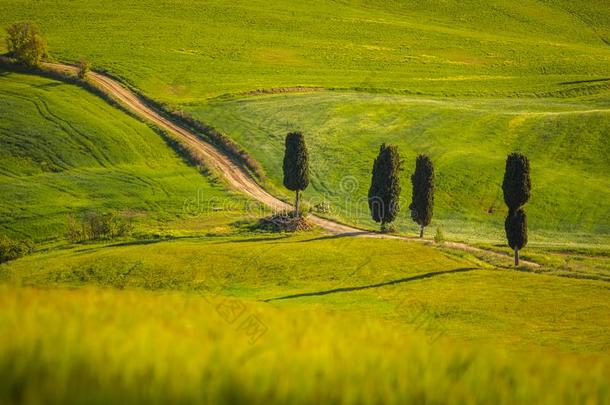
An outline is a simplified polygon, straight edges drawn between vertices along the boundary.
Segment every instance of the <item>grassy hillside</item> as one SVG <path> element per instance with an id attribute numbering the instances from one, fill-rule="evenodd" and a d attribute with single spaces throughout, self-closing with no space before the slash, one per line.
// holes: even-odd
<path id="1" fill-rule="evenodd" d="M 136 218 L 136 235 L 123 240 L 74 244 L 46 243 L 31 255 L 0 265 L 0 403 L 339 403 L 343 404 L 410 403 L 606 403 L 610 401 L 610 183 L 610 74 L 610 9 L 604 0 L 430 1 L 367 0 L 249 1 L 3 0 L 0 27 L 21 19 L 37 22 L 48 41 L 52 56 L 65 62 L 85 58 L 129 82 L 151 98 L 185 110 L 229 135 L 264 165 L 272 191 L 282 194 L 280 165 L 286 131 L 298 129 L 305 133 L 311 154 L 312 184 L 305 194 L 309 204 L 329 200 L 333 217 L 372 228 L 365 200 L 372 162 L 381 141 L 398 144 L 404 160 L 401 231 L 414 232 L 406 211 L 410 197 L 409 177 L 417 153 L 429 153 L 436 164 L 438 186 L 434 221 L 428 235 L 440 226 L 448 237 L 475 241 L 483 248 L 506 253 L 502 224 L 505 213 L 500 186 L 506 153 L 519 149 L 531 158 L 533 190 L 528 209 L 531 238 L 522 258 L 543 264 L 535 272 L 494 266 L 503 258 L 452 249 L 446 245 L 328 235 L 315 230 L 294 235 L 257 232 L 249 225 L 265 211 L 245 212 L 243 198 L 186 163 L 153 129 L 78 87 L 37 77 L 0 71 L 0 234 L 46 242 L 61 241 L 68 213 L 116 210 Z M 306 93 L 294 86 L 325 87 Z"/>
<path id="2" fill-rule="evenodd" d="M 413 171 L 417 154 L 428 153 L 437 166 L 437 189 L 433 227 L 440 227 L 453 236 L 474 240 L 490 238 L 503 241 L 503 223 L 506 212 L 501 187 L 506 155 L 515 149 L 527 154 L 531 160 L 533 189 L 527 208 L 533 241 L 607 241 L 610 234 L 610 159 L 610 105 L 606 99 L 488 99 L 432 98 L 352 93 L 319 92 L 307 94 L 262 96 L 212 101 L 189 109 L 195 116 L 216 126 L 236 140 L 264 165 L 277 188 L 282 189 L 282 161 L 284 137 L 288 131 L 298 129 L 305 133 L 311 156 L 312 185 L 304 194 L 313 204 L 322 200 L 329 201 L 336 217 L 370 227 L 376 226 L 370 219 L 366 199 L 373 160 L 382 141 L 397 144 L 404 160 L 402 179 L 403 210 L 398 221 L 400 230 L 414 232 L 417 226 L 410 220 L 408 209 L 411 197 L 410 175 Z"/>
<path id="3" fill-rule="evenodd" d="M 563 277 L 499 270 L 471 258 L 459 256 L 413 242 L 356 238 L 333 238 L 314 233 L 297 236 L 254 236 L 207 238 L 202 237 L 166 242 L 143 241 L 106 246 L 92 245 L 57 250 L 24 258 L 2 268 L 1 279 L 4 283 L 42 287 L 78 287 L 93 286 L 123 289 L 175 290 L 202 295 L 218 294 L 252 300 L 282 299 L 269 301 L 272 305 L 282 307 L 300 303 L 412 323 L 414 312 L 426 320 L 428 330 L 449 337 L 522 348 L 537 346 L 574 352 L 603 351 L 610 342 L 601 331 L 610 328 L 608 290 L 605 281 L 571 279 Z"/>
<path id="4" fill-rule="evenodd" d="M 395 142 L 402 148 L 409 171 L 416 153 L 429 152 L 439 168 L 438 224 L 453 236 L 474 240 L 502 240 L 503 207 L 499 185 L 505 153 L 518 148 L 532 157 L 535 193 L 528 208 L 535 240 L 606 241 L 609 230 L 608 147 L 608 96 L 610 92 L 610 11 L 603 0 L 576 2 L 562 0 L 505 2 L 480 0 L 411 2 L 393 1 L 318 1 L 299 4 L 289 1 L 155 1 L 137 4 L 123 0 L 54 2 L 46 0 L 26 3 L 7 0 L 0 25 L 23 19 L 37 21 L 48 40 L 51 53 L 60 60 L 90 59 L 95 66 L 117 74 L 153 98 L 187 109 L 209 124 L 227 132 L 261 161 L 278 186 L 281 138 L 288 129 L 304 129 L 312 146 L 315 178 L 309 196 L 331 198 L 338 217 L 369 226 L 366 209 L 355 212 L 346 198 L 356 197 L 350 185 L 346 194 L 340 187 L 343 175 L 354 176 L 359 197 L 366 193 L 371 160 L 381 141 Z M 294 92 L 294 86 L 318 86 L 336 90 L 331 94 L 280 96 L 242 100 L 214 96 L 265 89 Z M 405 199 L 409 199 L 408 171 L 404 174 Z M 403 231 L 411 224 L 403 217 L 398 224 Z"/>
<path id="5" fill-rule="evenodd" d="M 136 221 L 156 231 L 167 223 L 185 217 L 185 201 L 210 199 L 215 198 L 221 200 L 230 196 L 221 186 L 212 184 L 194 168 L 189 166 L 149 127 L 83 90 L 75 86 L 37 77 L 4 72 L 0 77 L 0 191 L 2 198 L 0 205 L 0 232 L 18 238 L 45 240 L 63 236 L 67 213 L 80 214 L 89 210 L 115 210 L 126 211 L 135 216 Z M 216 224 L 208 217 L 210 228 Z"/>
<path id="6" fill-rule="evenodd" d="M 154 98 L 175 103 L 195 101 L 214 95 L 272 87 L 311 86 L 389 89 L 441 94 L 516 94 L 556 90 L 559 83 L 595 79 L 607 79 L 610 60 L 610 12 L 604 0 L 574 1 L 565 0 L 529 1 L 438 0 L 423 2 L 384 1 L 340 1 L 318 0 L 300 4 L 287 0 L 266 1 L 258 0 L 170 1 L 159 0 L 136 3 L 124 0 L 26 1 L 4 0 L 0 26 L 25 19 L 37 22 L 47 38 L 53 55 L 63 60 L 90 59 L 95 66 L 108 69 L 124 77 Z M 562 87 L 584 87 L 583 83 Z"/>
<path id="7" fill-rule="evenodd" d="M 491 402 L 498 403 L 528 402 L 549 403 L 600 402 L 608 401 L 610 368 L 607 355 L 610 303 L 606 282 L 493 269 L 416 243 L 350 238 L 325 238 L 313 233 L 296 237 L 210 238 L 117 246 L 89 245 L 34 255 L 0 267 L 0 323 L 4 332 L 0 338 L 0 399 L 18 401 L 68 402 L 122 400 L 192 401 L 268 403 L 293 402 L 371 403 L 438 402 L 450 398 L 453 403 Z M 316 294 L 266 302 L 259 301 L 303 293 Z M 259 329 L 248 329 L 243 323 L 255 316 Z"/>

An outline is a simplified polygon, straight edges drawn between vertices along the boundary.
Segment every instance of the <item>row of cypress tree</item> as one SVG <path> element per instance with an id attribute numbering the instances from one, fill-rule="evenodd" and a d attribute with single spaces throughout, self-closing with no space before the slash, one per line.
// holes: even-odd
<path id="1" fill-rule="evenodd" d="M 388 224 L 394 221 L 400 210 L 399 202 L 401 189 L 399 175 L 401 169 L 401 161 L 397 146 L 381 144 L 379 153 L 373 164 L 371 184 L 368 194 L 368 203 L 372 218 L 376 222 L 380 223 L 382 232 L 389 231 Z M 412 220 L 420 225 L 420 238 L 424 237 L 424 229 L 431 221 L 433 213 L 435 180 L 434 169 L 431 159 L 426 155 L 419 155 L 416 160 L 415 172 L 411 175 L 412 189 L 412 201 L 409 207 Z"/>
<path id="2" fill-rule="evenodd" d="M 373 164 L 371 183 L 368 194 L 368 205 L 372 219 L 380 224 L 382 233 L 391 230 L 389 225 L 394 221 L 400 210 L 399 202 L 401 190 L 400 179 L 401 161 L 397 146 L 383 143 Z M 526 156 L 519 153 L 511 153 L 507 158 L 503 186 L 504 200 L 509 209 L 505 222 L 505 229 L 509 246 L 514 250 L 515 266 L 519 265 L 519 252 L 527 243 L 527 217 L 523 206 L 529 200 L 531 187 L 529 171 L 529 162 Z M 435 175 L 432 161 L 426 154 L 420 154 L 416 160 L 415 170 L 411 176 L 412 188 L 412 201 L 409 207 L 412 220 L 420 226 L 420 238 L 424 237 L 424 228 L 430 224 L 433 214 L 435 182 Z M 309 184 L 309 158 L 304 138 L 301 132 L 291 132 L 286 136 L 283 166 L 284 177 L 283 182 L 285 187 L 296 192 L 295 213 L 297 217 L 301 215 L 300 204 L 300 194 Z"/>

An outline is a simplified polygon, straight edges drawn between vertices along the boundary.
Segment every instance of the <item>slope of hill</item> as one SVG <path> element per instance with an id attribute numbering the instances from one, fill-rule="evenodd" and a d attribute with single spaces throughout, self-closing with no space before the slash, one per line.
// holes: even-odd
<path id="1" fill-rule="evenodd" d="M 438 162 L 440 176 L 437 217 L 451 234 L 465 238 L 501 238 L 502 206 L 497 186 L 505 152 L 518 148 L 531 155 L 535 164 L 535 198 L 531 201 L 532 230 L 555 241 L 569 231 L 572 239 L 589 242 L 593 235 L 608 235 L 607 138 L 608 104 L 602 101 L 610 94 L 610 49 L 609 42 L 610 12 L 603 1 L 572 2 L 563 0 L 503 2 L 459 1 L 404 2 L 398 1 L 317 1 L 299 5 L 283 0 L 270 2 L 217 0 L 203 3 L 185 1 L 136 3 L 123 0 L 55 2 L 44 0 L 23 6 L 20 1 L 6 0 L 0 25 L 27 18 L 40 24 L 53 55 L 61 60 L 73 61 L 83 57 L 121 77 L 151 97 L 193 111 L 197 117 L 226 131 L 261 161 L 278 185 L 279 137 L 288 129 L 302 129 L 310 134 L 315 156 L 314 197 L 329 193 L 338 198 L 337 210 L 341 217 L 366 225 L 366 212 L 346 215 L 345 193 L 336 187 L 345 173 L 354 176 L 361 190 L 366 189 L 370 158 L 383 140 L 397 142 L 407 155 L 428 151 Z M 337 95 L 314 95 L 233 101 L 210 96 L 268 89 L 272 91 L 295 91 L 295 85 L 334 88 Z M 360 93 L 427 94 L 432 103 L 391 96 L 356 95 L 345 89 L 359 89 Z M 586 114 L 554 114 L 572 110 L 591 112 Z M 348 150 L 328 148 L 336 141 Z M 476 97 L 495 98 L 491 100 L 469 101 Z M 571 100 L 562 104 L 551 98 Z M 466 221 L 479 229 L 465 227 Z M 396 107 L 407 102 L 409 108 Z"/>
<path id="2" fill-rule="evenodd" d="M 490 402 L 497 403 L 603 403 L 608 400 L 610 367 L 607 353 L 610 303 L 607 281 L 577 279 L 492 268 L 412 242 L 355 238 L 330 238 L 313 233 L 298 236 L 198 238 L 118 246 L 86 245 L 37 254 L 0 267 L 0 376 L 0 400 L 19 402 L 20 398 L 60 403 L 121 401 L 248 403 L 378 403 L 443 402 L 450 397 L 454 403 Z"/>
<path id="3" fill-rule="evenodd" d="M 154 224 L 178 219 L 185 216 L 184 208 L 185 200 L 201 198 L 225 198 L 229 196 L 221 186 L 213 184 L 199 173 L 197 169 L 188 166 L 164 141 L 162 137 L 147 126 L 78 87 L 39 77 L 4 72 L 0 77 L 0 189 L 3 197 L 0 206 L 0 232 L 15 237 L 27 237 L 40 240 L 63 236 L 67 213 L 80 214 L 88 210 L 129 210 L 139 222 Z"/>
<path id="4" fill-rule="evenodd" d="M 382 141 L 397 144 L 404 159 L 402 182 L 403 210 L 397 222 L 403 231 L 416 228 L 408 214 L 411 192 L 410 176 L 418 153 L 429 153 L 435 163 L 438 175 L 434 225 L 460 238 L 503 240 L 503 223 L 506 210 L 503 200 L 501 186 L 506 155 L 515 149 L 526 153 L 531 159 L 533 188 L 531 201 L 527 205 L 533 242 L 548 240 L 555 241 L 607 242 L 610 234 L 610 159 L 610 105 L 606 99 L 449 99 L 349 93 L 322 92 L 313 94 L 271 95 L 213 101 L 189 109 L 193 115 L 206 122 L 211 122 L 242 145 L 266 168 L 278 189 L 282 188 L 282 167 L 283 139 L 288 131 L 299 129 L 306 134 L 311 156 L 312 185 L 304 194 L 311 203 L 327 200 L 338 218 L 372 227 L 366 200 L 373 160 Z"/>
<path id="5" fill-rule="evenodd" d="M 459 0 L 418 2 L 390 1 L 339 1 L 317 0 L 299 4 L 288 0 L 265 1 L 261 0 L 167 1 L 134 2 L 125 0 L 76 0 L 68 2 L 4 0 L 0 26 L 19 20 L 37 21 L 48 40 L 52 54 L 62 60 L 73 61 L 83 57 L 125 78 L 153 98 L 174 103 L 190 102 L 218 94 L 276 87 L 311 86 L 388 89 L 439 94 L 490 94 L 501 95 L 549 91 L 562 82 L 607 78 L 610 64 L 610 12 L 605 1 L 503 1 Z"/>

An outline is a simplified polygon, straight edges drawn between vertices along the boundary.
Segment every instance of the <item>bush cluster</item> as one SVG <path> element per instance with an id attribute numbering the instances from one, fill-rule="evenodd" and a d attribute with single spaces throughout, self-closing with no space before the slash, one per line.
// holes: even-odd
<path id="1" fill-rule="evenodd" d="M 68 215 L 66 230 L 66 238 L 72 242 L 78 242 L 90 240 L 111 239 L 124 236 L 131 234 L 133 227 L 131 217 L 114 211 L 107 213 L 101 213 L 93 211 L 84 214 L 82 218 L 78 218 L 73 214 Z"/>
<path id="2" fill-rule="evenodd" d="M 9 55 L 17 60 L 21 64 L 27 66 L 38 66 L 42 60 L 47 56 L 47 50 L 45 41 L 41 36 L 36 25 L 30 22 L 20 22 L 10 25 L 7 29 L 6 43 Z"/>
<path id="3" fill-rule="evenodd" d="M 4 235 L 0 235 L 0 263 L 3 263 L 12 260 L 16 259 L 32 252 L 34 247 L 34 243 L 30 240 L 21 240 L 19 241 L 10 239 L 10 238 Z"/>

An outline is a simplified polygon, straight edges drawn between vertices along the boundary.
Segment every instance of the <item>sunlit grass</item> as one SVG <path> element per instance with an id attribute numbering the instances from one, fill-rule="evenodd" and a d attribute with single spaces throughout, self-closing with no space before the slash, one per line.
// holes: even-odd
<path id="1" fill-rule="evenodd" d="M 310 152 L 312 183 L 303 196 L 312 203 L 328 200 L 334 217 L 372 228 L 377 228 L 370 218 L 366 198 L 370 181 L 372 162 L 382 142 L 397 144 L 403 160 L 401 212 L 396 222 L 401 231 L 416 234 L 417 226 L 411 221 L 408 209 L 411 193 L 410 175 L 414 169 L 415 158 L 420 152 L 431 155 L 437 173 L 434 218 L 427 235 L 432 235 L 438 226 L 451 238 L 504 242 L 503 222 L 506 212 L 501 187 L 506 155 L 515 150 L 525 153 L 531 161 L 532 196 L 527 205 L 530 242 L 548 242 L 609 243 L 610 221 L 609 153 L 610 108 L 604 99 L 581 101 L 526 99 L 454 99 L 347 93 L 322 92 L 305 94 L 263 96 L 212 101 L 189 109 L 204 122 L 211 122 L 238 142 L 261 163 L 278 191 L 285 192 L 282 183 L 282 164 L 283 142 L 286 132 L 297 129 L 304 132 Z"/>
<path id="2" fill-rule="evenodd" d="M 79 215 L 89 210 L 107 211 L 111 209 L 128 212 L 138 225 L 136 232 L 153 234 L 167 232 L 172 233 L 177 228 L 201 227 L 202 221 L 208 225 L 205 232 L 215 232 L 220 218 L 225 226 L 243 216 L 242 197 L 226 191 L 222 184 L 216 184 L 189 165 L 168 146 L 160 135 L 144 124 L 100 99 L 75 86 L 33 76 L 8 73 L 0 77 L 0 179 L 0 232 L 16 238 L 31 238 L 39 241 L 63 238 L 67 214 L 71 213 Z M 228 199 L 234 204 L 223 207 L 230 212 L 211 213 L 208 201 L 215 200 L 221 202 Z M 187 223 L 190 214 L 200 215 Z"/>
<path id="3" fill-rule="evenodd" d="M 556 0 L 545 2 L 522 1 L 518 2 L 469 0 L 413 2 L 381 1 L 335 1 L 321 0 L 299 3 L 288 0 L 189 1 L 135 3 L 123 0 L 78 0 L 67 2 L 44 0 L 25 4 L 17 0 L 4 0 L 0 27 L 21 20 L 31 20 L 40 25 L 52 55 L 63 60 L 89 59 L 95 67 L 107 69 L 123 77 L 154 98 L 175 104 L 199 101 L 210 96 L 266 88 L 312 86 L 371 89 L 442 95 L 507 95 L 555 92 L 575 89 L 579 93 L 604 83 L 581 83 L 560 85 L 560 83 L 607 78 L 610 61 L 607 44 L 601 40 L 610 36 L 608 6 L 603 0 L 585 1 Z M 122 10 L 118 14 L 108 10 Z"/>
<path id="4" fill-rule="evenodd" d="M 240 301 L 244 308 L 243 319 L 255 314 L 267 330 L 252 344 L 248 331 L 240 328 L 241 319 L 228 323 L 219 308 L 224 302 L 222 297 L 207 298 L 185 294 L 87 289 L 70 290 L 62 289 L 45 290 L 0 286 L 0 322 L 3 332 L 0 336 L 0 397 L 3 403 L 21 402 L 36 403 L 88 403 L 150 401 L 154 402 L 275 403 L 415 403 L 532 402 L 548 404 L 606 402 L 609 394 L 608 378 L 610 371 L 607 358 L 586 356 L 564 356 L 538 351 L 535 356 L 512 352 L 484 345 L 476 348 L 450 342 L 443 338 L 435 340 L 414 328 L 392 322 L 303 308 L 275 309 L 260 303 Z"/>
<path id="5" fill-rule="evenodd" d="M 606 331 L 610 329 L 610 303 L 605 281 L 557 277 L 554 273 L 536 274 L 506 269 L 495 269 L 468 256 L 462 257 L 414 242 L 352 238 L 331 238 L 315 233 L 296 236 L 262 235 L 257 236 L 194 238 L 170 241 L 146 241 L 112 245 L 87 245 L 53 250 L 21 259 L 3 267 L 0 277 L 5 283 L 45 288 L 98 286 L 120 289 L 177 290 L 193 294 L 216 294 L 268 301 L 271 305 L 283 308 L 304 304 L 314 307 L 351 312 L 375 318 L 392 319 L 408 324 L 418 323 L 431 332 L 465 340 L 522 348 L 539 347 L 579 352 L 605 351 L 610 343 Z M 577 272 L 562 271 L 564 275 L 597 277 L 597 270 L 582 268 Z"/>

